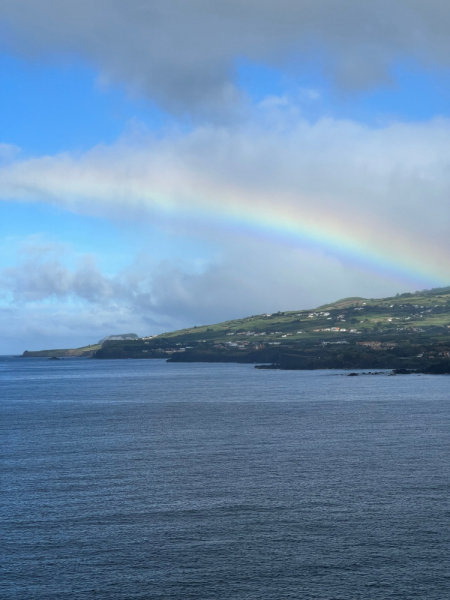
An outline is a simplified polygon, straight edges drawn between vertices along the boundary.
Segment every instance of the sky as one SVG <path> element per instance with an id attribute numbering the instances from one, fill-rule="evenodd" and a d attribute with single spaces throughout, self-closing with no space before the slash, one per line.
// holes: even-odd
<path id="1" fill-rule="evenodd" d="M 141 336 L 266 312 L 307 309 L 347 296 L 380 297 L 450 284 L 450 5 L 442 0 L 226 0 L 0 0 L 0 355 L 47 348 L 81 347 L 111 334 L 134 332 Z"/>

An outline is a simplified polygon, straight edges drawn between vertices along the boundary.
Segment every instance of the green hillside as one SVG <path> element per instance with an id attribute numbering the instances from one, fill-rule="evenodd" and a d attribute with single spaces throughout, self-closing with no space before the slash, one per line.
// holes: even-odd
<path id="1" fill-rule="evenodd" d="M 210 361 L 233 362 L 272 362 L 284 368 L 397 368 L 402 366 L 415 367 L 435 361 L 447 361 L 450 348 L 450 287 L 446 287 L 381 299 L 345 298 L 318 308 L 256 315 L 215 324 L 195 327 L 131 341 L 106 341 L 95 354 L 94 358 L 168 358 L 170 362 Z"/>

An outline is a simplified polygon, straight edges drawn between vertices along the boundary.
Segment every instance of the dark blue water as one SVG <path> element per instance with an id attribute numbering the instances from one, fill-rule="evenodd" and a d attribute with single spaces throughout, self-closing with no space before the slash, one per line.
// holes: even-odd
<path id="1" fill-rule="evenodd" d="M 0 359 L 0 384 L 2 521 L 0 597 L 9 600 L 136 600 L 265 600 L 444 599 L 450 597 L 450 378 L 444 376 L 366 377 L 348 378 L 331 371 L 303 372 L 258 371 L 247 365 L 186 365 L 152 361 L 124 361 Z"/>

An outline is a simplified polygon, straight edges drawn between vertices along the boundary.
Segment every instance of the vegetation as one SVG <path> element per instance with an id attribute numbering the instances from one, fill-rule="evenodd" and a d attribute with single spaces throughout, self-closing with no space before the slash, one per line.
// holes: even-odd
<path id="1" fill-rule="evenodd" d="M 422 370 L 434 365 L 437 372 L 448 372 L 450 363 L 450 287 L 397 295 L 393 297 L 380 299 L 348 298 L 310 310 L 301 310 L 259 315 L 166 333 L 149 338 L 121 341 L 107 341 L 94 353 L 94 358 L 166 358 L 171 362 L 227 362 L 272 363 L 272 368 L 293 369 L 340 368 L 351 369 L 360 368 L 417 369 Z"/>

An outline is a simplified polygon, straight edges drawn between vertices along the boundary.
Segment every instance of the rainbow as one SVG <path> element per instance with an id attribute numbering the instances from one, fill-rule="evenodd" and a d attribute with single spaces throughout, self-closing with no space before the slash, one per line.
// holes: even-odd
<path id="1" fill-rule="evenodd" d="M 259 197 L 255 199 L 227 198 L 218 206 L 217 200 L 211 204 L 206 201 L 189 202 L 187 209 L 180 205 L 168 209 L 172 217 L 206 227 L 223 230 L 244 236 L 249 236 L 295 247 L 299 247 L 331 256 L 358 269 L 395 280 L 402 284 L 429 287 L 450 285 L 450 256 L 442 246 L 433 241 L 412 235 L 378 217 L 361 215 L 341 216 L 338 211 L 324 210 L 319 202 L 313 199 L 304 200 L 299 207 L 297 202 L 275 201 Z"/>
<path id="2" fill-rule="evenodd" d="M 356 206 L 343 208 L 335 198 L 308 197 L 300 194 L 249 190 L 209 179 L 204 173 L 197 174 L 187 170 L 156 168 L 142 171 L 101 168 L 94 168 L 63 157 L 55 167 L 48 158 L 16 165 L 3 182 L 6 196 L 21 200 L 44 200 L 77 212 L 114 215 L 114 206 L 118 207 L 122 216 L 125 209 L 135 214 L 145 208 L 154 218 L 190 224 L 193 230 L 199 227 L 267 240 L 325 254 L 355 268 L 397 281 L 402 285 L 428 287 L 450 285 L 450 257 L 446 245 L 421 234 L 411 233 L 408 228 L 364 207 Z M 26 190 L 33 189 L 33 198 Z"/>

